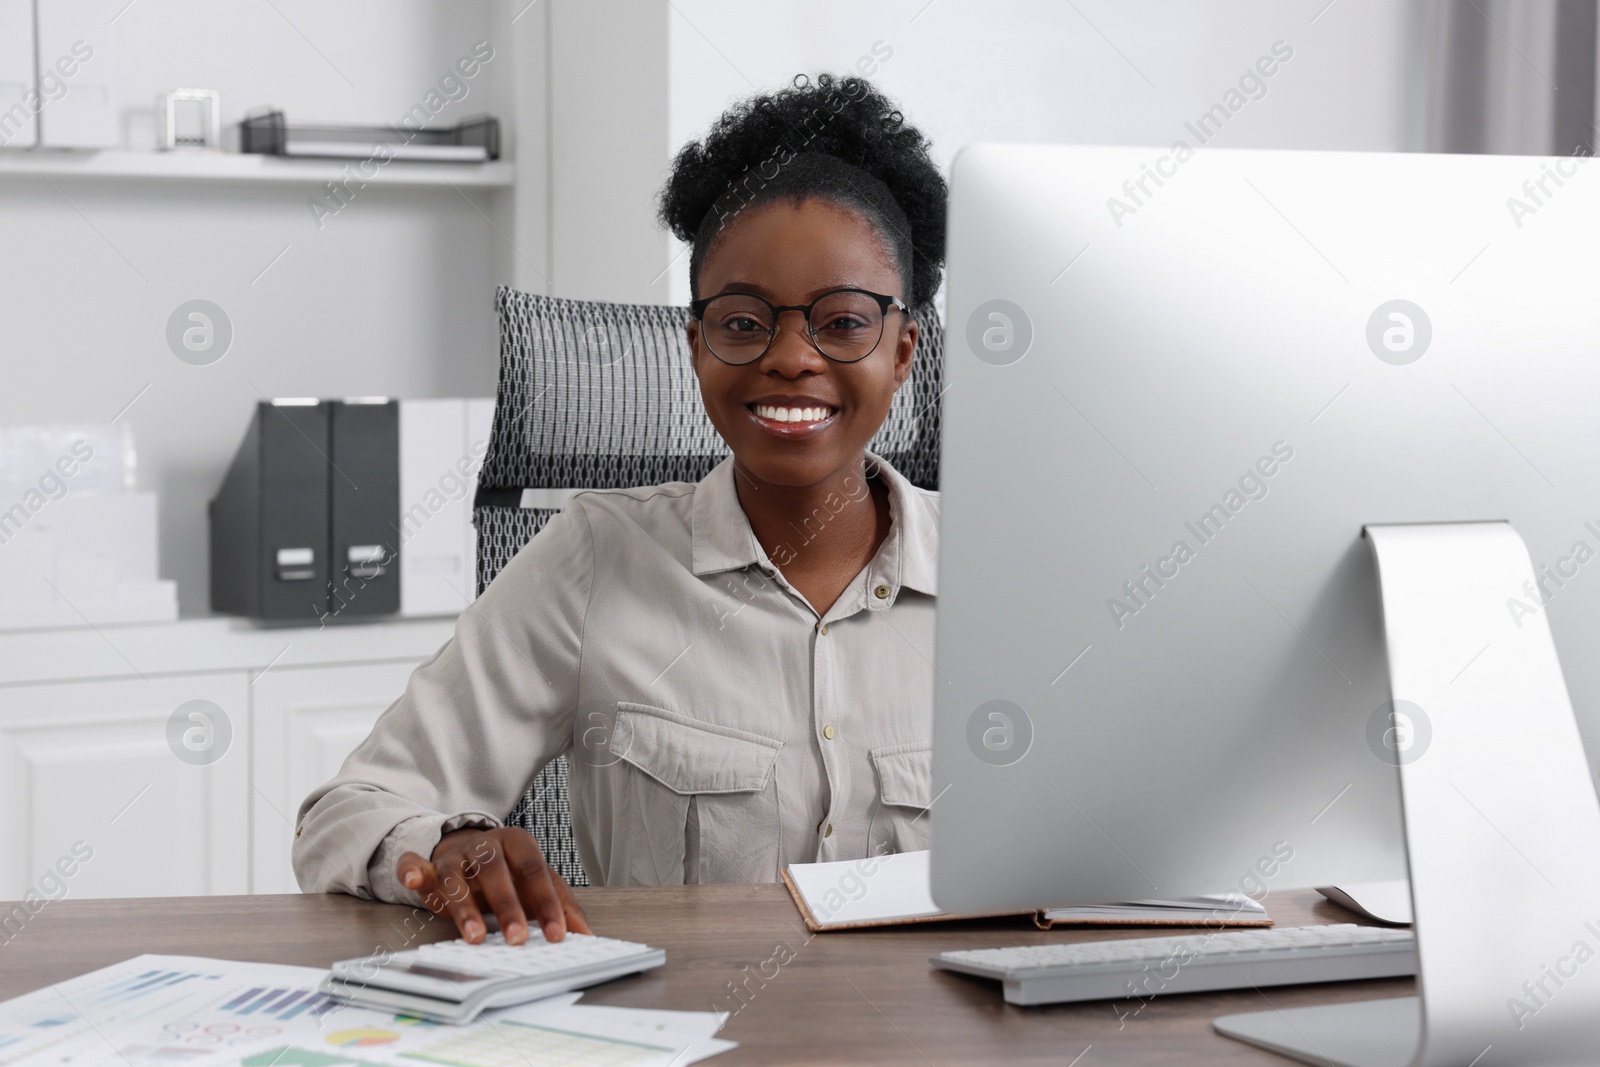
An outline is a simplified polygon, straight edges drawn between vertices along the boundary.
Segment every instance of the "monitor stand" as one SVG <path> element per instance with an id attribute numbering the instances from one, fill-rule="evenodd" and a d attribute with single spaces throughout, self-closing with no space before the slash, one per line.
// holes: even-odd
<path id="1" fill-rule="evenodd" d="M 1533 586 L 1538 580 L 1523 540 L 1507 522 L 1367 526 L 1364 532 L 1375 554 L 1394 706 L 1390 750 L 1399 775 L 1418 951 L 1418 996 L 1259 1012 L 1216 1019 L 1219 1033 L 1310 1063 L 1354 1067 L 1475 1067 L 1600 1063 L 1600 809 L 1545 613 Z"/>

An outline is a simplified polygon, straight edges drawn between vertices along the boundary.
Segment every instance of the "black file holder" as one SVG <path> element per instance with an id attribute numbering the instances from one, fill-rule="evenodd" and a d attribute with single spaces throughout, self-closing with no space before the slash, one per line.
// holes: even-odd
<path id="1" fill-rule="evenodd" d="M 325 402 L 263 402 L 258 403 L 245 437 L 209 510 L 211 601 L 214 611 L 265 619 L 314 619 L 326 611 L 328 575 L 328 469 L 326 461 L 329 409 Z"/>
<path id="2" fill-rule="evenodd" d="M 452 126 L 436 128 L 414 128 L 404 125 L 305 124 L 288 122 L 282 111 L 273 110 L 244 118 L 240 123 L 240 149 L 242 153 L 332 158 L 414 160 L 454 162 L 480 162 L 500 158 L 500 130 L 497 118 L 477 115 Z M 470 149 L 481 149 L 481 155 L 470 153 Z"/>
<path id="3" fill-rule="evenodd" d="M 329 481 L 329 553 L 330 579 L 327 611 L 333 615 L 382 615 L 400 611 L 399 542 L 399 447 L 398 402 L 388 399 L 377 401 L 330 401 L 329 456 L 332 469 Z"/>
<path id="4" fill-rule="evenodd" d="M 269 621 L 325 622 L 329 617 L 391 615 L 400 608 L 398 402 L 384 398 L 351 401 L 285 400 L 258 402 L 242 443 L 209 509 L 211 604 L 214 611 Z"/>

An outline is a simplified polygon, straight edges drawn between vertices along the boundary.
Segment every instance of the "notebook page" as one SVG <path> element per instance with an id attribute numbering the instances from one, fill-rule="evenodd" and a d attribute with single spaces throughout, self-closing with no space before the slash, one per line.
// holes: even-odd
<path id="1" fill-rule="evenodd" d="M 929 852 L 925 850 L 854 860 L 789 865 L 788 872 L 817 922 L 829 925 L 881 922 L 900 919 L 932 917 L 944 914 L 932 900 L 930 889 Z"/>

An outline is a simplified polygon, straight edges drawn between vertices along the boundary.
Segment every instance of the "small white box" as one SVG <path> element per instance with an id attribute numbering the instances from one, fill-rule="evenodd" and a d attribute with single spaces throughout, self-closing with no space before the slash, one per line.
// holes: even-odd
<path id="1" fill-rule="evenodd" d="M 37 628 L 91 624 L 170 621 L 177 619 L 176 583 L 157 578 L 157 499 L 154 493 L 76 494 L 71 493 L 46 502 L 9 536 L 0 555 L 0 629 Z"/>
<path id="2" fill-rule="evenodd" d="M 158 511 L 156 494 L 149 492 L 92 495 L 69 492 L 64 498 L 49 505 L 35 517 L 34 522 L 57 531 L 57 569 L 62 571 L 64 559 L 110 559 L 118 580 L 154 581 L 158 573 Z M 112 586 L 99 599 L 115 600 L 115 592 Z"/>
<path id="3" fill-rule="evenodd" d="M 0 548 L 0 629 L 9 628 L 5 620 L 20 613 L 48 610 L 55 601 L 55 593 L 41 577 L 54 574 L 55 540 L 52 533 L 25 527 L 6 537 Z"/>
<path id="4" fill-rule="evenodd" d="M 36 94 L 37 78 L 34 50 L 35 37 L 33 0 L 0 0 L 0 147 L 31 148 L 37 144 L 39 98 Z"/>
<path id="5" fill-rule="evenodd" d="M 454 615 L 465 609 L 476 595 L 476 537 L 471 522 L 473 497 L 492 422 L 493 399 L 452 399 L 401 400 L 399 415 L 400 463 L 400 534 L 401 614 L 405 616 Z"/>
<path id="6" fill-rule="evenodd" d="M 35 0 L 37 80 L 40 102 L 38 141 L 41 146 L 71 148 L 111 148 L 120 143 L 115 84 L 116 67 L 111 20 L 116 10 L 111 0 Z"/>

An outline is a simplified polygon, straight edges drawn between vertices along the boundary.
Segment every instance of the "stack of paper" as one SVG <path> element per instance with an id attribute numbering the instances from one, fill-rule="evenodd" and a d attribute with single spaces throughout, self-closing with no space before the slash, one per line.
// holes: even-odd
<path id="1" fill-rule="evenodd" d="M 316 991 L 326 972 L 320 969 L 186 957 L 146 955 L 0 1003 L 0 1063 L 81 1067 L 168 1067 L 175 1061 L 202 1067 L 400 1067 L 445 1063 L 461 1067 L 541 1067 L 558 1064 L 628 1067 L 682 1067 L 733 1048 L 735 1043 L 713 1037 L 727 1017 L 721 1013 L 641 1010 L 577 1004 L 579 992 L 486 1013 L 465 1027 L 431 1023 L 406 1015 L 355 1008 Z"/>
<path id="2" fill-rule="evenodd" d="M 176 620 L 177 614 L 176 583 L 158 578 L 158 510 L 156 494 L 134 491 L 132 442 L 119 426 L 65 424 L 0 427 L 0 549 L 0 630 Z"/>

